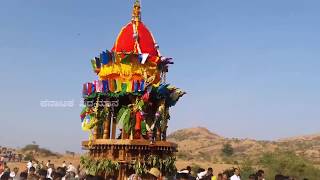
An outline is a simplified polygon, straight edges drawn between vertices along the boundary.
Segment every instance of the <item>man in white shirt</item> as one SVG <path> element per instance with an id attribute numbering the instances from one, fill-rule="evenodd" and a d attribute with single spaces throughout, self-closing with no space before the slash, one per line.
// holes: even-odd
<path id="1" fill-rule="evenodd" d="M 47 178 L 52 179 L 52 175 L 51 177 L 53 170 L 54 167 L 53 164 L 49 164 L 49 168 L 47 170 Z"/>
<path id="2" fill-rule="evenodd" d="M 67 172 L 76 172 L 76 168 L 71 164 L 73 163 L 69 163 L 68 167 L 67 168 Z"/>
<path id="3" fill-rule="evenodd" d="M 241 180 L 240 177 L 240 172 L 238 168 L 235 168 L 234 170 L 234 174 L 235 175 L 231 176 L 230 180 Z"/>
<path id="4" fill-rule="evenodd" d="M 29 173 L 30 168 L 33 167 L 33 164 L 31 159 L 27 164 L 27 167 Z"/>
<path id="5" fill-rule="evenodd" d="M 50 163 L 51 165 L 51 160 L 47 160 L 49 161 L 46 163 L 47 168 L 49 168 Z"/>
<path id="6" fill-rule="evenodd" d="M 64 168 L 68 167 L 67 166 L 65 161 L 63 161 L 62 166 Z"/>

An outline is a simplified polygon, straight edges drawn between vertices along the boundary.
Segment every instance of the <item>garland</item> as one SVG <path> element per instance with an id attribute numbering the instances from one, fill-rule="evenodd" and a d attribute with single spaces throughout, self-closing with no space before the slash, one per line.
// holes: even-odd
<path id="1" fill-rule="evenodd" d="M 111 174 L 116 172 L 120 168 L 120 164 L 118 162 L 109 160 L 107 159 L 96 160 L 91 158 L 87 156 L 81 156 L 80 159 L 80 165 L 87 171 L 87 175 L 88 174 L 95 176 L 99 174 L 100 173 L 104 172 L 108 174 Z"/>
<path id="2" fill-rule="evenodd" d="M 175 165 L 176 159 L 174 156 L 169 156 L 163 159 L 161 158 L 157 155 L 150 155 L 141 161 L 137 160 L 133 161 L 133 163 L 128 167 L 134 170 L 137 175 L 141 176 L 147 174 L 151 168 L 156 168 L 160 170 L 163 174 L 170 175 L 174 175 L 177 171 L 177 169 Z"/>

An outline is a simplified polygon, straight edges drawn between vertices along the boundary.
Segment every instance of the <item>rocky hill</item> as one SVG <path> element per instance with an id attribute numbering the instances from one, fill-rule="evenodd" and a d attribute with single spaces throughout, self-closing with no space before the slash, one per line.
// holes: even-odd
<path id="1" fill-rule="evenodd" d="M 211 132 L 207 128 L 197 127 L 199 128 L 194 128 L 179 130 L 168 136 L 168 140 L 177 143 L 179 147 L 179 151 L 177 155 L 179 161 L 185 161 L 197 163 L 218 163 L 237 164 L 244 160 L 256 160 L 263 154 L 268 152 L 283 151 L 291 151 L 302 157 L 303 157 L 311 161 L 315 164 L 320 164 L 320 134 L 317 135 L 305 136 L 283 139 L 276 141 L 261 141 L 250 139 L 225 138 Z M 227 153 L 222 150 L 231 147 L 231 153 Z"/>

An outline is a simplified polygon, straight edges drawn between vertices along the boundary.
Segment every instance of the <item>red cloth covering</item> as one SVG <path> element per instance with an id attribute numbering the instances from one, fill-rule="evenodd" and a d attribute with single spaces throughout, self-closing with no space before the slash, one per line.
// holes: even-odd
<path id="1" fill-rule="evenodd" d="M 137 112 L 136 115 L 136 119 L 135 130 L 141 130 L 141 122 L 143 117 L 141 112 Z"/>
<path id="2" fill-rule="evenodd" d="M 129 53 L 131 52 L 138 53 L 138 50 L 134 47 L 135 45 L 134 33 L 133 29 L 133 25 L 134 24 L 130 23 L 124 27 L 119 34 L 114 46 L 112 50 L 114 52 L 125 52 Z M 151 33 L 147 28 L 142 22 L 137 22 L 138 24 L 138 41 L 142 53 L 147 53 L 151 56 L 155 56 L 158 57 L 159 55 L 157 49 L 156 49 L 154 40 Z M 155 58 L 149 58 L 154 61 L 155 61 Z"/>

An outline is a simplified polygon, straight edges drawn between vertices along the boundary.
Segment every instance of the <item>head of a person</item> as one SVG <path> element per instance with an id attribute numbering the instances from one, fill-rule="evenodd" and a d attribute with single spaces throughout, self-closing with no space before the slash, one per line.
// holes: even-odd
<path id="1" fill-rule="evenodd" d="M 217 180 L 222 180 L 222 173 L 219 173 L 217 176 Z"/>
<path id="2" fill-rule="evenodd" d="M 250 176 L 249 174 L 249 180 L 256 180 L 256 175 L 255 174 L 251 174 Z"/>
<path id="3" fill-rule="evenodd" d="M 207 172 L 209 175 L 213 175 L 213 168 L 209 167 L 211 168 L 208 168 Z"/>
<path id="4" fill-rule="evenodd" d="M 228 176 L 227 173 L 223 173 L 222 176 L 222 180 L 228 180 Z"/>
<path id="5" fill-rule="evenodd" d="M 20 180 L 27 180 L 28 175 L 27 172 L 21 172 L 20 175 Z"/>
<path id="6" fill-rule="evenodd" d="M 9 172 L 10 174 L 11 171 L 9 167 L 5 167 L 4 172 Z"/>
<path id="7" fill-rule="evenodd" d="M 47 176 L 47 170 L 43 169 L 40 169 L 38 173 L 41 180 L 45 180 Z"/>
<path id="8" fill-rule="evenodd" d="M 234 168 L 234 174 L 238 176 L 240 176 L 240 170 L 238 168 Z"/>
<path id="9" fill-rule="evenodd" d="M 30 175 L 34 175 L 36 171 L 34 167 L 30 167 L 29 172 Z"/>
<path id="10" fill-rule="evenodd" d="M 18 166 L 17 168 L 16 166 L 13 170 L 14 173 L 17 174 L 18 174 L 19 170 Z"/>
<path id="11" fill-rule="evenodd" d="M 187 166 L 186 168 L 189 172 L 190 174 L 192 170 L 190 166 Z"/>
<path id="12" fill-rule="evenodd" d="M 262 170 L 258 170 L 256 174 L 258 180 L 263 180 L 264 178 L 264 171 Z"/>

